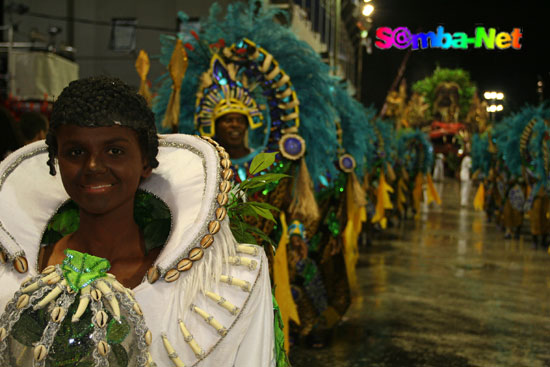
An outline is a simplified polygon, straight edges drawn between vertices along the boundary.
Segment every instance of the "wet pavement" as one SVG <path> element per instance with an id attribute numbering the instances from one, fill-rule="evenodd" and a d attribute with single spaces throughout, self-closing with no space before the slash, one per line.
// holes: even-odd
<path id="1" fill-rule="evenodd" d="M 504 240 L 502 232 L 492 223 L 488 223 L 485 214 L 459 206 L 459 183 L 448 180 L 443 188 L 443 206 L 424 207 L 420 221 L 409 219 L 400 226 L 389 229 L 373 240 L 372 246 L 361 248 L 361 255 L 357 270 L 361 292 L 336 330 L 332 344 L 325 349 L 317 350 L 296 346 L 292 348 L 290 358 L 294 367 L 387 367 L 424 366 L 443 367 L 490 366 L 531 367 L 550 366 L 550 256 L 545 251 L 532 249 L 527 223 L 524 224 L 524 232 L 519 240 Z"/>

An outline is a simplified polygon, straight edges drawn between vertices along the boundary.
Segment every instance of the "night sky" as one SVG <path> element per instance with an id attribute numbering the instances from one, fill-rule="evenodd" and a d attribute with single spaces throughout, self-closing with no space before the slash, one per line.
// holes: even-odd
<path id="1" fill-rule="evenodd" d="M 466 50 L 420 49 L 411 52 L 404 76 L 407 82 L 409 96 L 411 86 L 417 81 L 431 75 L 436 66 L 448 68 L 461 68 L 470 72 L 471 79 L 477 86 L 481 98 L 484 90 L 499 90 L 505 93 L 506 97 L 504 114 L 516 111 L 526 104 L 537 104 L 539 99 L 536 91 L 538 78 L 542 78 L 544 85 L 544 96 L 546 100 L 550 99 L 550 3 L 541 8 L 542 1 L 517 1 L 513 2 L 491 1 L 423 1 L 373 0 L 376 10 L 372 17 L 374 21 L 370 36 L 375 40 L 375 29 L 384 26 L 394 28 L 402 26 L 409 28 L 412 33 L 434 31 L 441 24 L 447 33 L 464 32 L 473 37 L 475 27 L 496 28 L 497 32 L 512 32 L 512 28 L 521 28 L 523 35 L 521 41 L 522 49 L 491 50 L 470 48 Z M 386 95 L 408 50 L 391 49 L 381 50 L 373 46 L 371 55 L 365 55 L 363 81 L 364 89 L 362 101 L 368 105 L 374 104 L 379 110 L 382 105 Z"/>

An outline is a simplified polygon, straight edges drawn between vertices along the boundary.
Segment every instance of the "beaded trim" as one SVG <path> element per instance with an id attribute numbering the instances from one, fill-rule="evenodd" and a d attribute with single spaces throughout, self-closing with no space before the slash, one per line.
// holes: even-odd
<path id="1" fill-rule="evenodd" d="M 33 157 L 37 155 L 42 153 L 47 152 L 47 147 L 43 146 L 36 149 L 31 150 L 28 152 L 19 156 L 5 169 L 0 177 L 0 192 L 9 175 L 25 160 Z M 8 236 L 19 249 L 17 252 L 11 253 L 5 245 L 4 246 L 0 240 L 0 251 L 4 252 L 9 260 L 12 260 L 18 257 L 26 257 L 25 252 L 21 248 L 19 244 L 15 239 L 5 228 L 0 219 L 0 230 Z"/>
<path id="2" fill-rule="evenodd" d="M 229 156 L 225 149 L 212 139 L 208 137 L 199 137 L 203 140 L 211 144 L 216 150 L 218 154 L 220 166 L 217 167 L 217 186 L 216 203 L 211 203 L 208 216 L 213 219 L 203 224 L 203 228 L 192 242 L 199 245 L 190 249 L 187 254 L 179 257 L 170 265 L 166 271 L 159 270 L 165 281 L 172 282 L 178 279 L 181 273 L 185 272 L 193 268 L 193 264 L 203 258 L 205 250 L 211 246 L 215 241 L 214 235 L 219 232 L 221 226 L 220 222 L 224 220 L 227 214 L 225 206 L 228 202 L 228 194 L 232 187 L 231 180 L 233 177 L 233 173 Z M 204 159 L 203 154 L 195 149 L 184 144 L 169 142 L 163 142 L 162 146 L 166 146 L 184 148 L 193 151 Z"/>

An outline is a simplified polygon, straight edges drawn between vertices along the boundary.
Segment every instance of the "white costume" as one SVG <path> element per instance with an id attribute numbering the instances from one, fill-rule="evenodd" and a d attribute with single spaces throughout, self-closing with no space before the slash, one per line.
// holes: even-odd
<path id="1" fill-rule="evenodd" d="M 109 347 L 101 341 L 105 336 L 105 330 L 97 326 L 97 316 L 104 305 L 113 315 L 122 314 L 134 322 L 134 337 L 138 347 L 130 348 L 129 355 L 133 358 L 127 366 L 218 366 L 257 367 L 274 365 L 273 308 L 267 261 L 261 247 L 237 244 L 230 231 L 225 209 L 231 176 L 228 158 L 222 148 L 195 136 L 169 135 L 160 137 L 158 158 L 160 165 L 140 188 L 155 195 L 166 203 L 172 214 L 172 228 L 166 244 L 143 282 L 132 291 L 125 289 L 111 277 L 104 277 L 91 283 L 92 296 L 88 297 L 96 325 L 91 339 L 99 352 L 94 352 L 95 366 L 107 366 Z M 40 302 L 47 292 L 58 289 L 61 295 L 44 306 L 52 315 L 47 328 L 56 326 L 54 318 L 65 316 L 68 305 L 75 297 L 67 287 L 62 275 L 52 286 L 38 281 L 43 276 L 37 269 L 40 241 L 48 222 L 59 207 L 68 200 L 59 175 L 49 176 L 47 164 L 47 146 L 41 141 L 29 145 L 15 152 L 0 164 L 0 245 L 5 263 L 0 263 L 0 366 L 43 366 L 54 337 L 45 332 L 38 346 L 19 348 L 16 362 L 10 351 L 15 342 L 10 333 L 22 310 Z M 101 290 L 105 296 L 97 302 L 94 290 Z M 63 275 L 57 266 L 46 273 Z M 80 300 L 87 297 L 80 293 Z M 23 282 L 29 276 L 31 281 Z"/>
<path id="2" fill-rule="evenodd" d="M 437 153 L 434 167 L 433 176 L 434 181 L 439 182 L 445 181 L 444 180 L 444 155 L 441 153 Z"/>
<path id="3" fill-rule="evenodd" d="M 472 164 L 471 158 L 468 154 L 462 158 L 460 169 L 461 193 L 460 198 L 461 202 L 461 206 L 466 206 L 468 205 L 471 189 L 470 171 Z"/>

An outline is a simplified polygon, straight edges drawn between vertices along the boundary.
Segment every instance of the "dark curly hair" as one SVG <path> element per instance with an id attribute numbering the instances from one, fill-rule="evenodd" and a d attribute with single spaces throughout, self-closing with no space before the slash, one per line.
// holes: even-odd
<path id="1" fill-rule="evenodd" d="M 54 104 L 50 121 L 49 130 L 46 137 L 46 144 L 48 145 L 50 174 L 56 175 L 55 162 L 58 151 L 56 133 L 58 128 L 63 125 L 75 125 L 85 127 L 105 127 L 117 125 L 128 127 L 136 131 L 142 152 L 147 157 L 150 168 L 156 168 L 159 164 L 156 158 L 158 151 L 158 137 L 153 115 L 144 98 L 138 94 L 120 79 L 106 76 L 94 76 L 71 82 L 62 92 Z"/>

